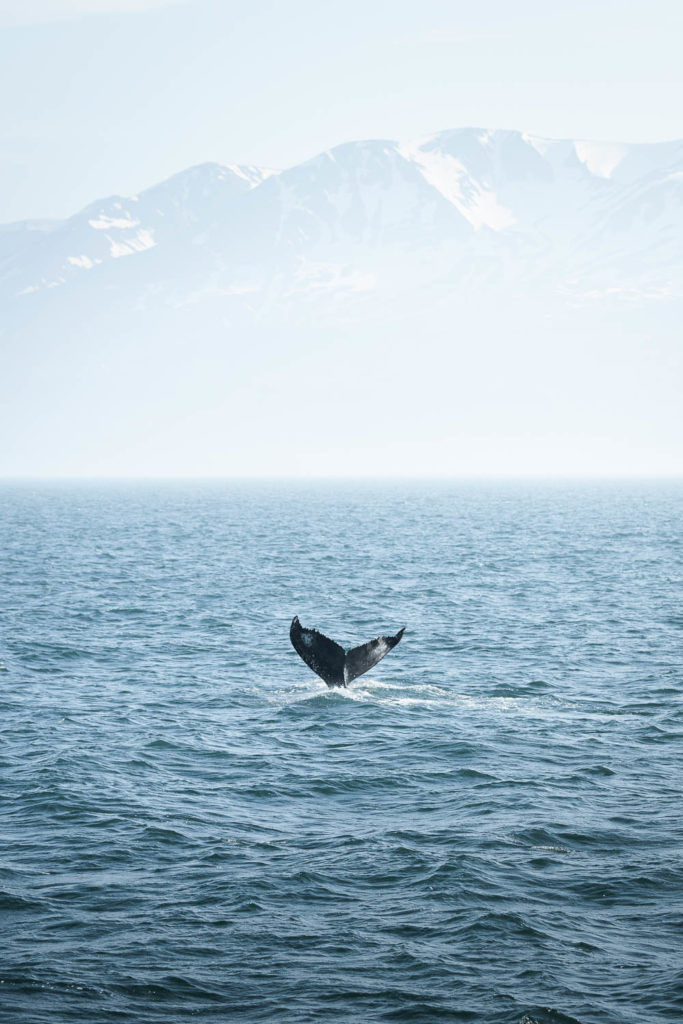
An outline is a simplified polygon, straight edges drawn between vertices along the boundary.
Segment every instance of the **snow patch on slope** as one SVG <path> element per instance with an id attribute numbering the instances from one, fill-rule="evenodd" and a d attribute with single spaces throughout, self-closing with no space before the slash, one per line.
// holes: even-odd
<path id="1" fill-rule="evenodd" d="M 628 153 L 628 147 L 624 145 L 594 142 L 582 140 L 575 142 L 574 147 L 578 158 L 594 176 L 606 179 L 610 178 L 617 167 Z"/>
<path id="2" fill-rule="evenodd" d="M 418 142 L 400 146 L 399 150 L 403 156 L 418 165 L 426 181 L 435 188 L 450 202 L 455 206 L 475 229 L 486 227 L 498 232 L 515 224 L 515 218 L 511 211 L 501 204 L 493 190 L 470 179 L 467 170 L 461 161 L 454 157 L 434 150 L 425 151 Z M 488 135 L 482 135 L 479 140 L 486 145 L 490 141 Z"/>
<path id="3" fill-rule="evenodd" d="M 101 213 L 97 218 L 91 218 L 88 223 L 92 227 L 98 230 L 106 230 L 114 228 L 132 228 L 138 226 L 140 222 L 131 218 L 127 214 L 122 217 L 111 217 Z"/>
<path id="4" fill-rule="evenodd" d="M 229 170 L 237 177 L 244 180 L 252 189 L 268 178 L 281 172 L 277 170 L 268 168 L 263 168 L 253 165 L 237 165 L 229 164 L 224 166 Z"/>
<path id="5" fill-rule="evenodd" d="M 119 241 L 109 238 L 110 246 L 110 255 L 114 258 L 130 255 L 135 252 L 142 252 L 157 245 L 150 230 L 140 230 L 134 237 L 128 238 L 124 241 Z"/>
<path id="6" fill-rule="evenodd" d="M 84 269 L 90 269 L 98 262 L 102 262 L 99 260 L 93 260 L 85 254 L 82 254 L 78 256 L 71 256 L 67 257 L 67 262 L 72 265 Z"/>

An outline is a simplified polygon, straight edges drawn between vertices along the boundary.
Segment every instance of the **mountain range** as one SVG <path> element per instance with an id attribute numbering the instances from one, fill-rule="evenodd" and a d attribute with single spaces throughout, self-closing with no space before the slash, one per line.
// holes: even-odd
<path id="1" fill-rule="evenodd" d="M 64 222 L 25 221 L 0 228 L 0 292 L 4 303 L 17 301 L 31 314 L 31 295 L 71 286 L 73 290 L 126 287 L 128 299 L 179 304 L 223 301 L 227 310 L 260 317 L 288 311 L 305 320 L 322 312 L 337 318 L 342 296 L 346 315 L 372 307 L 372 299 L 400 298 L 401 305 L 419 303 L 421 293 L 457 296 L 459 290 L 539 287 L 577 302 L 619 298 L 630 303 L 681 296 L 683 283 L 683 142 L 637 145 L 540 139 L 518 132 L 469 128 L 441 133 L 409 144 L 380 140 L 346 143 L 281 173 L 252 167 L 205 164 L 193 167 L 133 197 L 113 196 L 93 203 Z M 124 260 L 135 270 L 122 281 L 118 269 Z"/>
<path id="2" fill-rule="evenodd" d="M 605 443 L 604 462 L 610 463 L 610 430 L 626 430 L 642 388 L 667 394 L 658 430 L 678 453 L 680 418 L 669 403 L 681 382 L 680 324 L 683 316 L 683 140 L 648 145 L 543 139 L 517 131 L 461 128 L 406 143 L 374 140 L 345 143 L 286 170 L 210 163 L 192 167 L 134 196 L 100 199 L 64 221 L 26 221 L 0 227 L 1 428 L 5 439 L 0 473 L 21 473 L 29 450 L 37 473 L 54 464 L 62 472 L 195 472 L 303 472 L 324 453 L 344 453 L 347 443 L 329 427 L 330 413 L 368 458 L 400 472 L 406 444 L 424 472 L 435 472 L 457 450 L 445 471 L 468 472 L 480 464 L 464 456 L 471 430 L 490 447 L 492 473 L 508 457 L 495 438 L 542 436 L 543 465 L 562 467 L 562 441 L 581 426 L 586 451 Z M 273 441 L 275 422 L 306 435 L 314 419 L 321 435 L 300 444 L 293 471 L 286 439 Z M 396 408 L 418 407 L 426 425 L 419 443 L 414 424 L 396 431 Z M 242 457 L 234 439 L 248 422 L 253 445 Z M 621 411 L 605 427 L 605 394 Z M 643 464 L 663 445 L 644 439 Z M 374 431 L 375 447 L 367 448 L 366 431 Z M 427 459 L 423 443 L 438 438 Z M 654 430 L 649 418 L 638 436 Z M 362 425 L 353 416 L 368 409 Z"/>

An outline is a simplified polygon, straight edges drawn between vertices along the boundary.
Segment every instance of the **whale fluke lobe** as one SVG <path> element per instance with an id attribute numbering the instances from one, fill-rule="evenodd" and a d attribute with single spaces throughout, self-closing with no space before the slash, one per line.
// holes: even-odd
<path id="1" fill-rule="evenodd" d="M 381 636 L 361 646 L 351 649 L 345 656 L 345 682 L 349 683 L 373 667 L 394 647 L 399 643 L 405 630 L 405 626 L 394 636 Z"/>
<path id="2" fill-rule="evenodd" d="M 393 636 L 382 636 L 347 652 L 339 645 L 316 630 L 303 628 L 295 615 L 290 628 L 290 638 L 294 648 L 306 664 L 331 687 L 339 686 L 343 687 L 376 665 L 402 638 L 405 627 Z"/>

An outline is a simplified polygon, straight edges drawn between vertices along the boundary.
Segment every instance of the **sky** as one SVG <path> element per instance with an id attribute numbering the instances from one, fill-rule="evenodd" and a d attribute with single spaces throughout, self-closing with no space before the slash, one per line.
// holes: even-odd
<path id="1" fill-rule="evenodd" d="M 209 160 L 284 168 L 346 140 L 365 138 L 411 138 L 462 125 L 515 128 L 546 136 L 649 142 L 683 137 L 683 6 L 676 0 L 575 0 L 551 4 L 544 0 L 484 0 L 476 4 L 454 0 L 250 0 L 0 0 L 0 223 L 27 218 L 63 218 L 106 194 L 132 194 L 189 166 Z"/>

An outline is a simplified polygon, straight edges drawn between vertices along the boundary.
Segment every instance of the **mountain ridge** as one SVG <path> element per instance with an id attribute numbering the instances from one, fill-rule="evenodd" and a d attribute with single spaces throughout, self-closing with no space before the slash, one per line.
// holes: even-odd
<path id="1" fill-rule="evenodd" d="M 250 290 L 272 290 L 277 274 L 289 278 L 282 294 L 300 291 L 305 262 L 319 283 L 321 265 L 361 265 L 350 275 L 338 272 L 353 293 L 361 276 L 370 290 L 370 277 L 390 278 L 394 253 L 431 251 L 457 265 L 466 249 L 470 267 L 491 266 L 502 260 L 518 280 L 533 281 L 544 275 L 579 295 L 603 288 L 652 294 L 642 275 L 657 276 L 661 293 L 676 291 L 677 272 L 683 259 L 683 165 L 683 141 L 632 144 L 544 138 L 513 130 L 469 127 L 438 132 L 407 143 L 375 138 L 343 143 L 279 172 L 248 165 L 201 164 L 185 169 L 131 197 L 112 196 L 97 200 L 63 221 L 26 221 L 0 227 L 0 287 L 7 301 L 54 289 L 123 258 L 136 258 L 142 283 L 163 291 L 165 270 L 139 258 L 157 247 L 175 253 L 174 282 L 182 277 L 183 250 L 232 297 L 244 291 L 244 277 L 251 279 Z M 381 266 L 374 275 L 363 267 L 368 251 L 374 251 Z M 639 274 L 632 268 L 639 253 L 644 263 Z M 464 280 L 461 273 L 453 273 L 453 287 Z M 486 273 L 479 273 L 478 284 L 486 287 Z M 187 291 L 197 300 L 194 280 Z"/>

